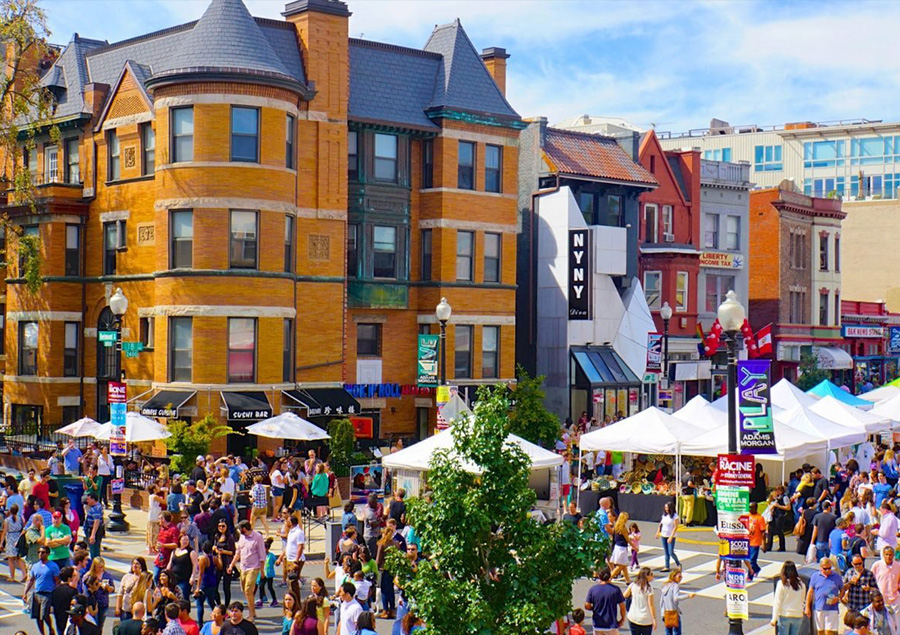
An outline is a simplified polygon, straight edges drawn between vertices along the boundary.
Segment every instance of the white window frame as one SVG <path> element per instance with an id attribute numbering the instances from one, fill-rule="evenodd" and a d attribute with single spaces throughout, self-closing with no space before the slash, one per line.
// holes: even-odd
<path id="1" fill-rule="evenodd" d="M 645 271 L 643 277 L 643 283 L 645 296 L 648 306 L 651 310 L 657 310 L 661 308 L 662 304 L 661 298 L 662 296 L 662 271 L 658 270 L 651 271 Z M 657 282 L 655 286 L 656 294 L 656 300 L 652 303 L 649 298 L 649 293 L 650 285 L 648 285 L 648 277 L 656 277 Z"/>
<path id="2" fill-rule="evenodd" d="M 664 234 L 674 234 L 674 209 L 672 205 L 662 205 L 662 229 Z"/>
<path id="3" fill-rule="evenodd" d="M 675 308 L 676 312 L 687 312 L 689 309 L 689 294 L 690 280 L 689 273 L 685 271 L 678 271 L 676 275 Z M 682 293 L 682 302 L 679 302 L 679 294 Z M 678 290 L 682 285 L 683 282 L 683 290 Z"/>

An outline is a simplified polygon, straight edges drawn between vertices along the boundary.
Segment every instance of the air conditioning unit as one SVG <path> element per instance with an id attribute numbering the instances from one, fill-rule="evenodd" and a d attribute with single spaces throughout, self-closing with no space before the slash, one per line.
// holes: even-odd
<path id="1" fill-rule="evenodd" d="M 664 240 L 664 242 L 671 243 L 675 241 L 674 233 L 665 233 L 663 234 Z"/>

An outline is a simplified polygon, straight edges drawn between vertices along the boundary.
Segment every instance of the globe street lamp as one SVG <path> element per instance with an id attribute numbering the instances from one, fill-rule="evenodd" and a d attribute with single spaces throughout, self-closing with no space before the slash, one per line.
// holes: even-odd
<path id="1" fill-rule="evenodd" d="M 746 317 L 745 309 L 738 300 L 734 291 L 730 290 L 726 295 L 726 299 L 718 308 L 717 314 L 718 320 L 726 336 L 727 356 L 728 426 L 728 454 L 736 454 L 738 450 L 737 445 L 737 396 L 736 392 L 737 364 L 737 336 L 741 329 Z M 729 628 L 728 635 L 742 635 L 742 620 L 735 618 L 729 618 Z"/>
<path id="2" fill-rule="evenodd" d="M 116 352 L 120 370 L 119 380 L 124 384 L 125 380 L 122 357 L 122 321 L 128 307 L 128 301 L 121 289 L 117 288 L 114 293 L 109 299 L 108 305 L 115 318 L 113 324 L 117 333 L 116 342 Z M 115 532 L 126 532 L 130 529 L 122 508 L 121 493 L 113 493 L 113 510 L 110 515 L 109 530 Z M 115 479 L 124 479 L 124 467 L 121 460 L 118 456 L 114 456 L 115 466 Z"/>
<path id="3" fill-rule="evenodd" d="M 446 325 L 451 316 L 452 310 L 450 305 L 443 296 L 436 308 L 435 313 L 440 325 L 440 346 L 441 350 L 440 365 L 440 385 L 447 385 L 446 376 Z"/>

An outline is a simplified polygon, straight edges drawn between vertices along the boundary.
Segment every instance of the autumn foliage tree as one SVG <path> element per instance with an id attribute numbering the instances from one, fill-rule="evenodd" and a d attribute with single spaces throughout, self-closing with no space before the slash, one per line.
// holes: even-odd
<path id="1" fill-rule="evenodd" d="M 400 552 L 389 553 L 388 568 L 398 574 L 398 581 L 420 617 L 426 621 L 426 633 L 445 635 L 525 635 L 542 633 L 551 622 L 569 611 L 573 580 L 588 574 L 605 556 L 609 541 L 600 538 L 592 521 L 582 530 L 569 523 L 540 524 L 529 515 L 537 495 L 529 486 L 530 461 L 520 448 L 505 443 L 510 429 L 508 392 L 504 386 L 480 389 L 473 416 L 456 419 L 449 433 L 453 435 L 453 451 L 440 451 L 433 457 L 428 474 L 429 496 L 409 501 L 408 519 L 421 538 L 424 557 L 415 568 Z"/>

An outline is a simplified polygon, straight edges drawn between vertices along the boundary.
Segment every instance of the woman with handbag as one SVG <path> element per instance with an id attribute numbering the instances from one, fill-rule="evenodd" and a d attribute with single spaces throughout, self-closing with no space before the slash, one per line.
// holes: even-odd
<path id="1" fill-rule="evenodd" d="M 803 509 L 798 522 L 794 529 L 794 535 L 798 536 L 797 547 L 797 553 L 801 555 L 805 556 L 810 547 L 812 539 L 813 527 L 812 519 L 817 514 L 816 503 L 814 497 L 808 497 L 805 502 L 805 509 Z"/>
<path id="2" fill-rule="evenodd" d="M 10 573 L 9 582 L 16 582 L 15 574 L 17 569 L 21 569 L 24 582 L 28 575 L 28 570 L 22 558 L 26 549 L 23 538 L 24 521 L 19 513 L 18 505 L 14 503 L 10 506 L 6 517 L 3 522 L 2 533 L 0 533 L 0 544 L 5 540 L 6 547 L 5 551 Z"/>
<path id="3" fill-rule="evenodd" d="M 663 614 L 665 630 L 666 635 L 682 635 L 681 618 L 679 603 L 682 599 L 687 599 L 695 597 L 695 593 L 683 593 L 680 589 L 680 583 L 682 580 L 682 573 L 680 569 L 676 569 L 670 573 L 667 581 L 663 586 L 661 592 L 661 607 Z"/>
<path id="4" fill-rule="evenodd" d="M 653 577 L 652 571 L 647 567 L 642 567 L 639 572 L 635 581 L 629 585 L 623 594 L 625 598 L 631 598 L 631 604 L 627 611 L 627 617 L 632 635 L 651 635 L 657 624 L 657 620 L 653 598 L 653 590 L 651 585 Z"/>

